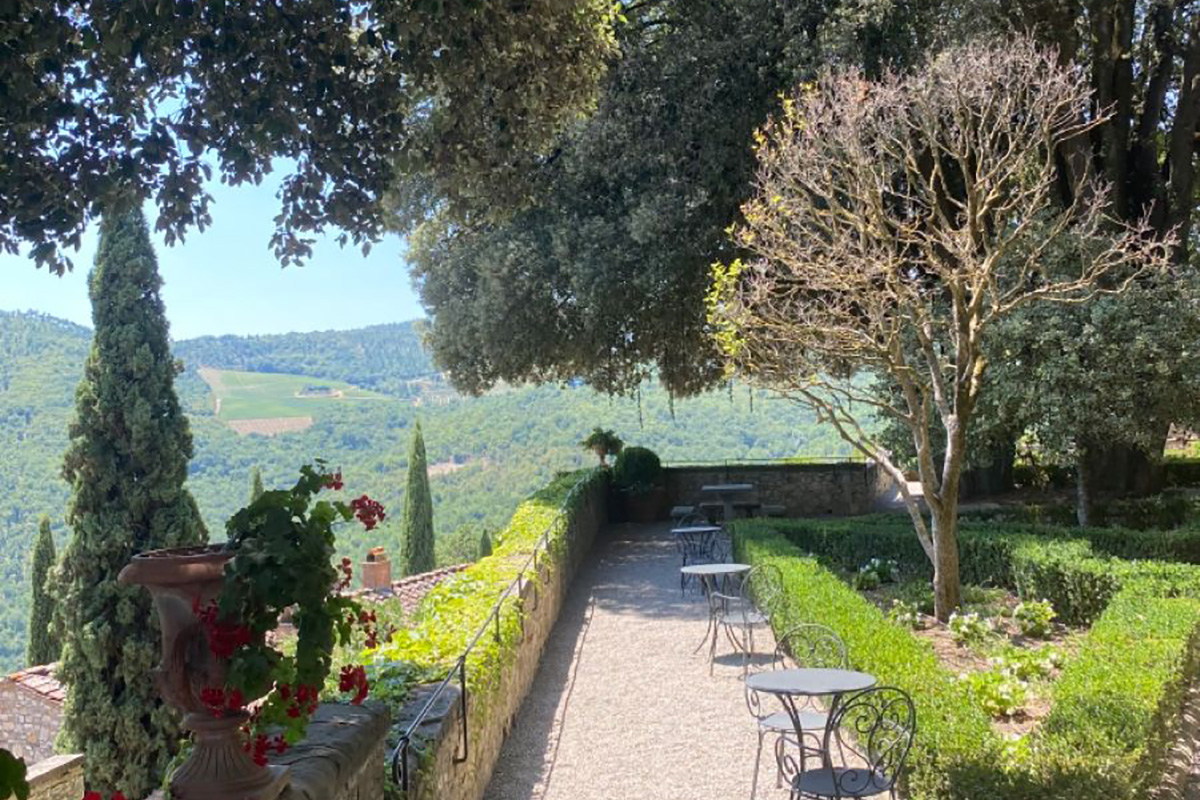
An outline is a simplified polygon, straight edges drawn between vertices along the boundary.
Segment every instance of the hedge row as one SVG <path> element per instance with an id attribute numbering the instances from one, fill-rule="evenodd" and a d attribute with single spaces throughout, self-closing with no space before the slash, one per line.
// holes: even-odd
<path id="1" fill-rule="evenodd" d="M 1126 800 L 1143 797 L 1159 781 L 1186 685 L 1200 673 L 1196 632 L 1200 626 L 1200 569 L 1187 564 L 1124 561 L 1097 555 L 1090 537 L 1054 540 L 1020 527 L 1008 535 L 1001 529 L 964 531 L 961 563 L 968 581 L 1002 583 L 1026 594 L 1050 599 L 1064 616 L 1096 621 L 1052 690 L 1053 711 L 1020 747 L 1005 747 L 984 716 L 939 663 L 927 643 L 890 621 L 873 605 L 820 563 L 851 569 L 874 557 L 895 558 L 909 569 L 930 570 L 913 530 L 890 518 L 831 521 L 750 521 L 735 527 L 738 552 L 753 563 L 770 560 L 784 571 L 789 601 L 780 629 L 804 619 L 828 624 L 846 639 L 854 665 L 912 693 L 918 709 L 919 734 L 910 760 L 909 795 L 920 799 L 1057 800 L 1086 797 Z"/>
<path id="2" fill-rule="evenodd" d="M 1078 529 L 1012 524 L 964 523 L 959 531 L 960 565 L 963 583 L 1003 586 L 1023 596 L 1051 600 L 1063 621 L 1073 624 L 1091 624 L 1114 596 L 1126 584 L 1154 585 L 1152 593 L 1167 596 L 1182 595 L 1200 597 L 1200 572 L 1189 565 L 1200 564 L 1200 530 L 1145 531 L 1105 528 Z M 817 555 L 824 562 L 839 569 L 854 570 L 875 557 L 895 559 L 907 573 L 932 576 L 931 566 L 907 518 L 894 514 L 849 519 L 773 521 L 765 524 L 782 533 L 803 551 Z"/>

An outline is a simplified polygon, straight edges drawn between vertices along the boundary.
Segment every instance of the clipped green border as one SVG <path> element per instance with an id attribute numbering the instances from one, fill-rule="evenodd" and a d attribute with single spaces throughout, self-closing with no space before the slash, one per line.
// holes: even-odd
<path id="1" fill-rule="evenodd" d="M 886 619 L 878 609 L 818 562 L 823 558 L 841 567 L 857 566 L 874 556 L 896 558 L 910 567 L 929 568 L 913 532 L 891 517 L 828 521 L 749 521 L 735 525 L 735 543 L 740 557 L 754 563 L 771 561 L 783 569 L 789 597 L 780 627 L 806 619 L 829 625 L 846 639 L 853 665 L 911 693 L 918 710 L 918 733 L 906 782 L 910 798 L 969 800 L 1063 800 L 1095 797 L 1107 800 L 1139 800 L 1160 781 L 1187 685 L 1197 676 L 1200 663 L 1200 567 L 1153 561 L 1126 561 L 1096 554 L 1097 543 L 1113 545 L 1118 534 L 1090 532 L 1062 539 L 1024 526 L 988 526 L 988 530 L 965 529 L 962 538 L 962 570 L 974 581 L 984 577 L 1035 597 L 1051 592 L 1078 617 L 1096 619 L 1077 656 L 1068 663 L 1052 691 L 1053 711 L 1021 747 L 1007 747 L 937 659 L 928 644 Z M 1161 532 L 1160 550 L 1170 551 L 1178 545 Z"/>

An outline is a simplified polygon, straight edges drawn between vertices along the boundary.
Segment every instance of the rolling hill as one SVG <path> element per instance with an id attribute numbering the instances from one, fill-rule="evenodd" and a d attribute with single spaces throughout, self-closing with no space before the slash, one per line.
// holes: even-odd
<path id="1" fill-rule="evenodd" d="M 614 429 L 628 442 L 651 446 L 667 461 L 681 461 L 841 454 L 846 451 L 836 436 L 787 403 L 757 393 L 752 405 L 745 387 L 672 403 L 662 390 L 648 385 L 638 400 L 606 397 L 580 386 L 509 387 L 474 399 L 454 394 L 428 363 L 411 322 L 344 332 L 197 339 L 176 343 L 174 352 L 186 364 L 176 386 L 190 419 L 196 448 L 188 479 L 213 539 L 223 538 L 223 521 L 246 502 L 253 469 L 260 468 L 268 487 L 292 482 L 300 465 L 319 456 L 344 469 L 348 491 L 371 493 L 395 513 L 372 534 L 348 530 L 339 546 L 355 559 L 376 543 L 398 552 L 406 451 L 411 426 L 419 417 L 425 431 L 441 559 L 462 558 L 453 551 L 454 533 L 466 526 L 500 526 L 520 499 L 561 470 L 577 467 L 593 458 L 576 444 L 595 424 Z M 43 315 L 0 312 L 0 671 L 20 665 L 25 643 L 28 555 L 40 514 L 50 515 L 60 546 L 68 533 L 63 523 L 69 488 L 59 475 L 76 388 L 90 344 L 90 330 Z M 233 429 L 239 420 L 312 418 L 305 428 L 269 436 Z M 201 375 L 202 368 L 221 385 L 216 391 Z"/>

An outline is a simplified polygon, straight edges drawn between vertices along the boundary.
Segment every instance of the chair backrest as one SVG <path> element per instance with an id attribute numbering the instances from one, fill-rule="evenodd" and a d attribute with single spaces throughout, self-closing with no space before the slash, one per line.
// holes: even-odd
<path id="1" fill-rule="evenodd" d="M 741 584 L 741 596 L 752 603 L 769 617 L 773 617 L 780 604 L 783 597 L 783 579 L 781 570 L 776 564 L 765 563 L 754 566 L 744 577 Z"/>
<path id="2" fill-rule="evenodd" d="M 829 720 L 824 747 L 826 753 L 833 753 L 831 737 L 836 736 L 846 765 L 857 768 L 841 774 L 835 790 L 842 796 L 858 796 L 889 791 L 894 787 L 901 773 L 916 734 L 916 714 L 911 698 L 903 690 L 893 687 L 876 687 L 846 697 L 837 706 Z"/>
<path id="3" fill-rule="evenodd" d="M 714 532 L 695 532 L 693 533 L 674 533 L 675 539 L 678 550 L 683 559 L 683 565 L 705 563 L 714 560 Z"/>
<path id="4" fill-rule="evenodd" d="M 848 665 L 848 655 L 846 645 L 834 631 L 826 626 L 813 623 L 801 623 L 785 632 L 779 637 L 775 653 L 775 665 L 783 664 L 785 656 L 789 656 L 798 667 L 811 668 L 847 669 Z"/>

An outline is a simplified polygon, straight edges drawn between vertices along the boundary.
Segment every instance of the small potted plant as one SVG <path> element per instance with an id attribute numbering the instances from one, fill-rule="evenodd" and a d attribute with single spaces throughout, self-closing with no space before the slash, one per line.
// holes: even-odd
<path id="1" fill-rule="evenodd" d="M 659 457 L 651 450 L 641 447 L 629 447 L 623 449 L 617 457 L 613 469 L 613 480 L 615 488 L 622 498 L 625 519 L 632 522 L 651 522 L 662 518 L 666 505 L 666 491 L 662 483 L 663 471 Z"/>
<path id="2" fill-rule="evenodd" d="M 590 435 L 579 443 L 583 448 L 593 451 L 599 459 L 601 468 L 607 466 L 607 458 L 610 456 L 617 457 L 623 448 L 623 441 L 611 430 L 602 429 L 598 426 L 593 429 Z"/>
<path id="3" fill-rule="evenodd" d="M 193 751 L 170 778 L 173 794 L 195 800 L 235 797 L 271 800 L 287 785 L 286 767 L 266 766 L 268 753 L 282 751 L 303 738 L 330 669 L 333 646 L 350 643 L 355 627 L 364 629 L 369 647 L 376 639 L 374 616 L 342 592 L 350 586 L 351 559 L 335 564 L 335 524 L 356 518 L 369 530 L 386 518 L 383 506 L 365 495 L 351 501 L 315 499 L 321 491 L 343 489 L 342 476 L 319 463 L 302 467 L 300 478 L 291 489 L 265 492 L 229 519 L 225 544 L 153 551 L 137 555 L 121 573 L 121 581 L 145 586 L 152 594 L 162 629 L 162 661 L 156 675 L 163 698 L 185 713 L 184 726 L 193 732 Z M 338 686 L 360 704 L 369 692 L 364 668 L 344 667 Z M 294 648 L 287 652 L 269 640 L 286 612 L 297 631 Z"/>

